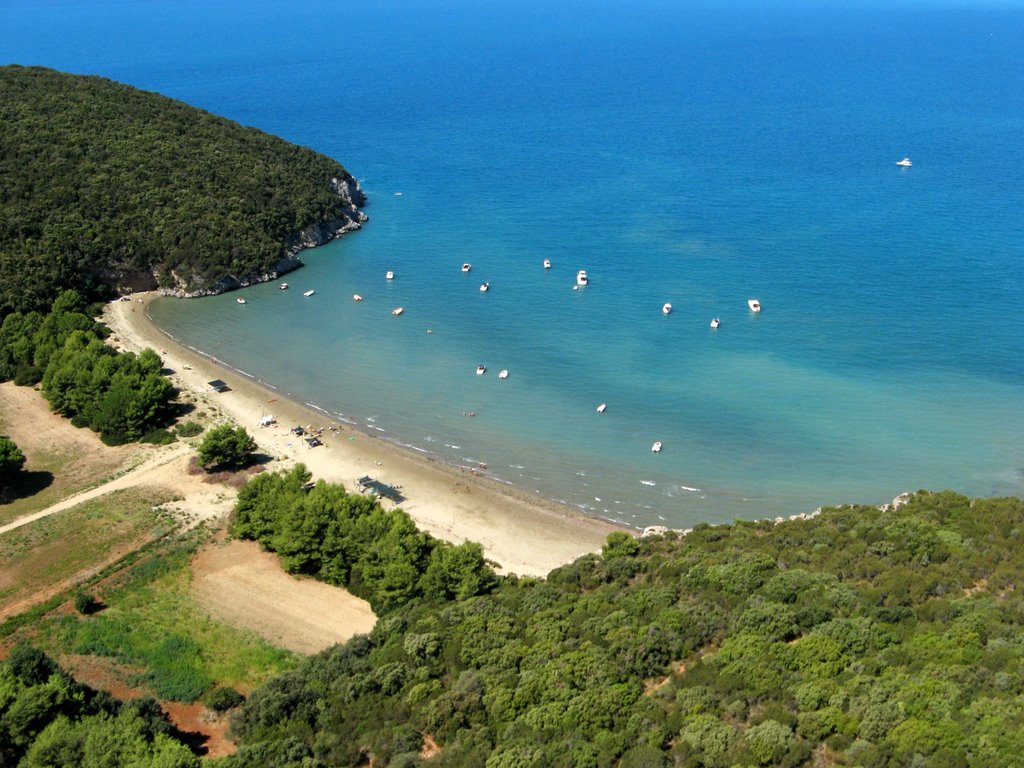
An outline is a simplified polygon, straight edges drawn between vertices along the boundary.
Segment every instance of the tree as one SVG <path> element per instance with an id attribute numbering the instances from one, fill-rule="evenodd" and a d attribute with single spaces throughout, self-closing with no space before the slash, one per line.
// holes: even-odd
<path id="1" fill-rule="evenodd" d="M 0 437 L 0 485 L 5 485 L 12 480 L 22 468 L 26 460 L 24 455 L 15 443 L 7 437 Z"/>
<path id="2" fill-rule="evenodd" d="M 239 468 L 247 463 L 251 458 L 250 453 L 256 449 L 256 442 L 243 427 L 233 428 L 229 425 L 222 425 L 209 431 L 198 447 L 199 465 L 205 468 L 213 467 Z"/>

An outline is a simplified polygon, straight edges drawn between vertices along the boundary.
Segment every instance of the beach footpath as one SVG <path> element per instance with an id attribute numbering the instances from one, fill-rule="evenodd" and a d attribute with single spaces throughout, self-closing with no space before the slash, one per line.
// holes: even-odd
<path id="1" fill-rule="evenodd" d="M 401 506 L 422 529 L 448 542 L 478 541 L 488 557 L 504 573 L 539 576 L 582 555 L 600 550 L 609 532 L 622 529 L 609 522 L 586 517 L 578 511 L 489 478 L 409 451 L 348 425 L 328 421 L 324 413 L 304 405 L 175 341 L 150 321 L 146 306 L 159 295 L 151 293 L 109 303 L 102 319 L 112 330 L 111 344 L 137 353 L 149 346 L 159 353 L 175 385 L 196 402 L 197 408 L 247 428 L 265 454 L 273 458 L 269 469 L 285 469 L 302 462 L 310 469 L 314 479 L 340 483 L 349 491 L 358 491 L 358 479 L 368 477 L 401 490 Z M 291 430 L 296 425 L 313 432 L 321 443 L 314 447 Z M 227 385 L 219 391 L 209 383 L 219 380 Z"/>

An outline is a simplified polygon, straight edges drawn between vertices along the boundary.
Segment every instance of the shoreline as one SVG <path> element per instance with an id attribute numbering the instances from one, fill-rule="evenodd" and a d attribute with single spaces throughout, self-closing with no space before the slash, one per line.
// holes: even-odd
<path id="1" fill-rule="evenodd" d="M 552 569 L 601 548 L 609 532 L 620 530 L 636 531 L 610 521 L 586 515 L 576 509 L 523 490 L 505 480 L 489 477 L 471 468 L 452 465 L 412 447 L 374 435 L 340 419 L 315 404 L 295 401 L 273 386 L 181 342 L 157 326 L 148 315 L 148 304 L 160 296 L 149 292 L 107 304 L 102 319 L 112 331 L 111 342 L 136 353 L 149 346 L 159 353 L 174 385 L 192 396 L 198 409 L 207 408 L 246 428 L 266 454 L 274 458 L 268 468 L 277 471 L 303 462 L 316 479 L 342 483 L 348 491 L 355 491 L 357 478 L 367 475 L 399 488 L 406 499 L 400 505 L 421 528 L 439 538 L 455 543 L 473 539 L 483 546 L 486 557 L 498 564 L 500 572 L 542 577 Z M 294 425 L 322 428 L 322 446 L 310 448 L 289 430 Z M 206 382 L 219 378 L 227 382 L 230 390 L 215 393 Z M 277 423 L 267 427 L 259 427 L 261 417 L 273 415 Z"/>

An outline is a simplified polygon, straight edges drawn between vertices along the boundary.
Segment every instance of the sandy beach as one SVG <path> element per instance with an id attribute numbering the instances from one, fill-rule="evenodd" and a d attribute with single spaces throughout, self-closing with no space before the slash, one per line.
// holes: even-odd
<path id="1" fill-rule="evenodd" d="M 599 550 L 609 532 L 617 529 L 612 523 L 587 517 L 572 509 L 475 473 L 430 459 L 344 424 L 328 421 L 326 415 L 289 399 L 206 356 L 181 345 L 158 328 L 148 317 L 147 307 L 157 294 L 142 294 L 129 301 L 115 301 L 108 305 L 103 318 L 113 332 L 112 344 L 135 353 L 149 346 L 159 353 L 176 386 L 192 395 L 200 411 L 215 413 L 246 428 L 266 454 L 274 458 L 270 469 L 284 469 L 303 462 L 317 479 L 342 483 L 348 490 L 356 490 L 356 480 L 366 475 L 399 488 L 406 499 L 400 505 L 421 528 L 440 538 L 456 543 L 471 539 L 482 544 L 488 557 L 504 572 L 539 576 L 584 554 Z M 289 430 L 296 425 L 320 429 L 323 445 L 312 448 Z M 215 393 L 207 382 L 221 378 L 230 389 Z M 264 416 L 273 416 L 276 423 L 262 428 L 259 423 Z"/>

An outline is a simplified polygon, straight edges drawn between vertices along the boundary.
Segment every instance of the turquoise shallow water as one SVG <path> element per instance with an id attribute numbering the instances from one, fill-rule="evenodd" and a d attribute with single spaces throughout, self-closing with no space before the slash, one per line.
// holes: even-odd
<path id="1" fill-rule="evenodd" d="M 380 435 L 458 463 L 484 462 L 495 476 L 600 514 L 640 525 L 794 514 L 823 504 L 886 501 L 903 490 L 951 488 L 975 495 L 1024 494 L 1024 318 L 1021 314 L 1024 189 L 1024 11 L 998 8 L 951 9 L 921 3 L 901 9 L 676 8 L 648 1 L 624 15 L 620 5 L 591 2 L 551 9 L 535 2 L 484 9 L 464 3 L 381 4 L 120 2 L 84 4 L 14 2 L 0 7 L 0 60 L 102 75 L 169 95 L 331 154 L 358 176 L 370 197 L 365 230 L 304 255 L 307 267 L 287 277 L 292 291 L 264 284 L 235 295 L 153 305 L 154 318 L 170 332 L 226 362 Z M 573 292 L 573 276 L 587 268 L 592 284 Z M 745 305 L 749 296 L 759 297 L 765 310 L 753 316 Z M 914 167 L 895 167 L 907 153 Z"/>

